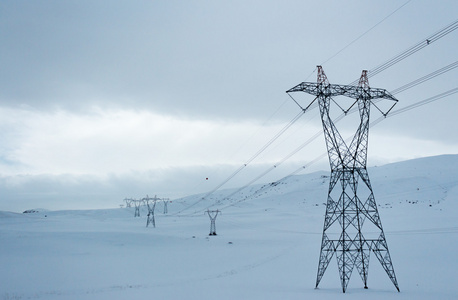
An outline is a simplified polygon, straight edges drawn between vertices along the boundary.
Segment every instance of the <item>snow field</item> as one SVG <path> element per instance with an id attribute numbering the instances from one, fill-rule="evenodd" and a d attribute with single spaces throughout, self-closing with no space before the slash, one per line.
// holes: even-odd
<path id="1" fill-rule="evenodd" d="M 323 173 L 296 176 L 262 191 L 256 197 L 227 200 L 215 207 L 223 210 L 216 220 L 217 236 L 208 236 L 210 221 L 204 210 L 210 204 L 202 201 L 189 209 L 177 214 L 200 197 L 192 196 L 169 203 L 169 214 L 163 215 L 160 204 L 156 209 L 156 228 L 146 227 L 146 208 L 142 208 L 141 218 L 134 218 L 134 208 L 76 211 L 44 211 L 28 214 L 0 212 L 0 299 L 143 299 L 147 297 L 158 299 L 423 299 L 458 299 L 456 248 L 458 244 L 458 204 L 458 154 L 416 160 L 368 169 L 401 292 L 397 292 L 374 255 L 371 255 L 368 284 L 369 289 L 364 289 L 358 273 L 354 270 L 346 293 L 342 295 L 335 256 L 331 262 L 318 288 L 314 290 L 319 256 L 328 180 Z M 262 186 L 249 188 L 254 192 Z M 224 191 L 214 197 L 221 197 Z"/>

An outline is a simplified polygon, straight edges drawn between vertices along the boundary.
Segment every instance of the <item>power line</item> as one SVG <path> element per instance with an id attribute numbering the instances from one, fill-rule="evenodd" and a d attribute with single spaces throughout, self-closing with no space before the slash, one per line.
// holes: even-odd
<path id="1" fill-rule="evenodd" d="M 402 92 L 415 86 L 431 79 L 449 71 L 454 69 L 454 68 L 458 67 L 458 61 L 455 61 L 455 62 L 448 65 L 442 68 L 422 77 L 415 80 L 411 82 L 396 89 L 391 91 L 391 94 L 397 94 Z"/>
<path id="2" fill-rule="evenodd" d="M 384 63 L 369 71 L 368 72 L 368 77 L 374 76 L 420 50 L 458 28 L 458 20 L 457 20 L 415 45 L 411 47 Z M 458 62 L 455 62 L 434 72 L 420 78 L 414 81 L 400 87 L 393 91 L 393 94 L 402 92 L 424 82 L 429 80 L 453 69 L 458 66 Z M 444 97 L 448 96 L 457 92 L 458 88 L 457 88 L 419 102 L 404 108 L 391 112 L 389 116 L 395 115 L 440 99 Z M 247 187 L 267 174 L 300 150 L 309 144 L 308 141 L 302 145 L 279 162 L 241 188 L 224 198 L 229 198 Z M 369 126 L 373 126 L 380 122 L 387 116 L 385 115 L 374 121 Z M 338 52 L 332 57 L 329 60 L 363 36 L 360 36 Z M 294 102 L 304 111 L 306 111 L 308 107 L 304 110 L 297 101 L 293 97 Z M 311 140 L 316 138 L 322 133 L 320 132 L 312 136 Z M 336 122 L 342 118 L 346 114 L 343 114 L 334 121 Z M 410 2 L 410 0 L 396 10 L 392 14 Z M 383 21 L 383 20 L 364 33 L 363 35 Z M 295 173 L 300 171 L 304 168 L 302 167 L 292 173 Z M 358 79 L 350 84 L 351 85 L 357 84 Z M 356 111 L 356 109 L 352 109 L 349 113 Z M 286 178 L 293 175 L 291 174 L 284 178 Z M 321 155 L 318 159 L 322 159 Z M 314 160 L 317 161 L 318 158 Z"/>
<path id="3" fill-rule="evenodd" d="M 284 102 L 268 117 L 266 121 L 264 121 L 261 125 L 261 127 L 265 126 L 282 108 L 288 101 L 290 99 L 286 98 L 285 98 Z M 261 129 L 259 129 L 253 134 L 236 150 L 234 154 L 240 150 L 248 141 L 252 140 L 253 137 L 256 136 L 257 132 Z"/>
<path id="4" fill-rule="evenodd" d="M 263 173 L 259 175 L 248 183 L 231 194 L 225 197 L 225 198 L 229 198 L 235 194 L 249 186 L 257 181 L 275 169 L 282 164 L 287 160 L 305 147 L 309 145 L 310 143 L 321 135 L 321 131 L 317 134 L 316 134 L 304 143 L 298 147 L 288 155 L 281 160 L 276 163 Z"/>
<path id="5" fill-rule="evenodd" d="M 332 59 L 345 50 L 364 36 L 386 20 L 402 8 L 408 4 L 412 0 L 408 0 L 403 4 L 385 17 L 377 23 L 371 27 L 355 39 L 353 40 L 334 54 L 323 62 L 323 63 L 320 64 L 323 65 Z M 306 77 L 304 81 L 307 81 L 309 77 L 313 75 L 317 69 L 315 66 L 315 69 Z"/>
<path id="6" fill-rule="evenodd" d="M 275 115 L 279 113 L 279 112 L 288 101 L 290 99 L 286 98 L 285 99 L 284 101 L 261 125 L 261 127 L 266 125 Z M 241 150 L 249 141 L 253 139 L 253 137 L 257 135 L 257 131 L 258 133 L 260 130 L 260 128 L 252 134 L 248 139 L 239 146 L 237 150 L 235 150 L 233 154 L 230 157 L 229 155 L 229 159 L 235 156 L 235 154 Z M 202 185 L 202 182 L 200 182 L 194 186 L 193 190 Z"/>
<path id="7" fill-rule="evenodd" d="M 259 150 L 249 159 L 228 177 L 222 182 L 213 189 L 206 194 L 199 200 L 178 212 L 178 214 L 190 208 L 204 200 L 218 190 L 228 182 L 239 173 L 255 159 L 282 135 L 286 131 L 301 117 L 302 117 L 305 112 L 305 109 L 298 114 L 285 126 Z"/>
<path id="8" fill-rule="evenodd" d="M 424 105 L 438 100 L 443 98 L 454 94 L 458 92 L 458 87 L 452 89 L 442 93 L 434 96 L 415 103 L 397 110 L 392 111 L 390 114 L 385 117 L 383 116 L 375 120 L 371 123 L 371 127 L 379 123 L 387 117 L 390 117 L 410 110 Z"/>
<path id="9" fill-rule="evenodd" d="M 380 21 L 367 30 L 362 34 L 348 44 L 329 58 L 319 65 L 323 65 L 329 61 L 342 52 L 350 46 L 360 39 L 369 32 L 373 29 L 379 25 L 398 11 L 410 2 L 412 1 L 410 0 L 409 0 L 403 4 L 395 10 L 385 17 Z"/>
<path id="10" fill-rule="evenodd" d="M 231 198 L 234 195 L 245 189 L 275 169 L 295 154 L 307 146 L 321 135 L 321 131 L 318 131 L 317 133 L 304 143 L 302 144 L 281 160 L 240 188 L 222 199 L 221 201 Z M 392 94 L 399 93 L 418 85 L 447 72 L 457 67 L 458 66 L 458 62 L 455 62 L 424 76 L 393 90 Z M 453 89 L 435 96 L 421 101 L 403 108 L 391 112 L 385 116 L 381 116 L 370 124 L 370 126 L 374 126 L 380 122 L 388 116 L 392 116 L 412 109 L 443 98 L 458 92 L 458 88 Z M 325 152 L 324 154 L 311 161 L 311 163 L 302 166 L 292 173 L 276 182 L 280 182 L 294 175 L 308 167 L 314 163 L 322 159 L 326 154 Z M 336 123 L 343 119 L 344 116 L 355 112 L 358 108 L 354 107 L 346 113 L 341 114 L 332 122 Z M 215 205 L 211 205 L 207 208 L 214 206 Z M 303 109 L 305 112 L 307 109 Z M 228 179 L 231 179 L 234 175 Z M 207 194 L 204 198 L 208 196 Z"/>
<path id="11" fill-rule="evenodd" d="M 297 115 L 270 140 L 247 161 L 238 169 L 233 173 L 225 180 L 212 190 L 203 197 L 204 198 L 208 197 L 234 177 L 236 175 L 256 158 L 264 151 L 276 140 L 288 129 L 302 116 L 304 112 L 301 112 Z"/>
<path id="12" fill-rule="evenodd" d="M 262 187 L 249 196 L 251 198 L 272 186 L 275 186 L 298 173 L 309 167 L 327 156 L 326 152 L 311 161 L 297 169 L 293 172 L 282 178 L 270 184 L 267 184 Z M 222 208 L 223 209 L 233 206 L 239 203 L 248 200 L 246 199 L 241 199 Z M 242 189 L 240 189 L 225 198 L 226 199 L 228 199 L 237 193 L 249 186 L 249 184 Z M 256 180 L 259 179 L 258 177 Z"/>
<path id="13" fill-rule="evenodd" d="M 225 180 L 211 191 L 202 198 L 205 199 L 216 191 L 229 181 L 241 171 L 253 160 L 275 141 L 278 137 L 284 133 L 289 126 L 283 131 L 280 132 L 275 136 L 270 141 L 248 160 L 249 161 L 240 167 Z M 365 35 L 388 18 L 410 2 L 412 0 L 409 0 L 399 7 L 394 11 L 377 23 L 344 47 L 332 56 L 326 60 L 323 64 L 327 62 L 336 56 L 347 48 Z M 317 105 L 312 101 L 311 105 L 310 105 L 304 109 L 297 101 L 288 94 L 293 100 L 302 110 L 304 112 L 310 108 L 314 109 Z M 429 43 L 438 39 L 435 35 L 442 34 L 442 30 L 436 34 L 432 36 L 429 40 L 427 39 L 429 45 Z M 378 67 L 373 70 L 367 73 L 373 72 L 377 72 Z M 315 69 L 307 78 L 311 76 L 315 71 Z M 415 52 L 419 50 L 418 48 Z M 382 70 L 378 72 L 384 71 Z M 294 121 L 291 125 L 295 122 Z M 275 168 L 276 166 L 272 167 Z"/>
<path id="14" fill-rule="evenodd" d="M 388 68 L 411 55 L 443 37 L 452 32 L 458 28 L 458 20 L 454 21 L 454 22 L 440 30 L 434 34 L 421 41 L 390 60 L 369 71 L 368 73 L 368 77 L 372 77 Z"/>
<path id="15" fill-rule="evenodd" d="M 321 131 L 319 131 L 309 139 L 294 150 L 281 160 L 276 163 L 268 169 L 246 184 L 232 193 L 227 196 L 226 196 L 220 201 L 223 201 L 232 197 L 232 196 L 245 189 L 275 169 L 286 161 L 298 152 L 307 146 L 321 135 Z M 343 113 L 337 117 L 334 121 L 334 123 L 336 123 L 343 119 L 343 117 L 347 114 Z M 215 205 L 211 205 L 208 207 L 204 209 L 207 209 L 211 207 Z M 302 166 L 297 172 L 302 170 L 303 168 Z M 322 159 L 321 155 L 318 159 Z M 316 159 L 312 161 L 315 163 Z"/>
<path id="16" fill-rule="evenodd" d="M 415 45 L 409 48 L 386 62 L 367 72 L 367 78 L 374 76 L 392 66 L 402 60 L 441 38 L 458 28 L 458 20 L 457 20 Z M 244 164 L 240 167 L 225 180 L 199 200 L 177 213 L 179 213 L 191 207 L 204 200 L 211 195 L 229 181 L 241 171 L 250 163 L 264 151 L 306 112 L 310 108 L 314 109 L 317 105 L 312 101 L 310 105 L 304 109 L 293 98 L 294 102 L 303 110 L 301 112 L 264 146 L 256 153 Z M 431 79 L 456 67 L 455 63 L 452 64 L 425 76 L 416 80 L 397 89 L 397 93 L 404 91 L 412 87 Z M 256 181 L 264 176 L 298 151 L 307 145 L 305 145 L 294 151 L 283 160 L 269 169 L 247 185 L 245 187 Z M 382 117 L 373 122 L 375 124 L 381 121 L 385 117 Z M 343 118 L 345 114 L 341 114 L 335 122 Z M 348 85 L 354 85 L 359 81 L 357 80 Z M 440 98 L 448 96 L 446 94 Z M 407 4 L 408 0 L 403 6 Z"/>
<path id="17" fill-rule="evenodd" d="M 410 110 L 438 100 L 456 93 L 458 92 L 458 87 L 445 92 L 429 98 L 423 100 L 416 103 L 400 109 L 393 111 L 386 116 L 392 116 L 403 113 Z M 286 176 L 274 182 L 269 185 L 265 185 L 250 196 L 251 198 L 273 185 L 274 186 L 280 183 L 293 176 L 314 164 L 324 158 L 328 154 L 325 152 L 320 155 L 311 161 L 297 169 L 293 172 Z M 269 169 L 248 184 L 232 193 L 228 196 L 227 196 L 222 200 L 228 199 L 244 189 L 271 171 L 271 169 Z M 387 117 L 382 116 L 369 124 L 371 128 L 379 123 Z M 246 199 L 241 199 L 224 207 L 223 209 L 228 207 L 233 206 L 239 203 L 248 200 Z M 346 139 L 346 142 L 351 141 L 352 137 Z M 311 138 L 312 140 L 315 136 Z"/>
<path id="18" fill-rule="evenodd" d="M 422 40 L 418 43 L 402 52 L 384 63 L 368 71 L 367 76 L 369 78 L 374 76 L 394 65 L 399 62 L 413 54 L 443 37 L 452 32 L 458 28 L 458 20 L 457 20 L 442 29 L 428 37 Z M 348 85 L 354 85 L 358 83 L 358 80 L 356 80 Z"/>

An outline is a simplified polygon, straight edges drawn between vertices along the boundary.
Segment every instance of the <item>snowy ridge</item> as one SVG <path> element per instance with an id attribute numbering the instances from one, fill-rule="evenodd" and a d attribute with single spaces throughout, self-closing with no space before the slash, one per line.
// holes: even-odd
<path id="1" fill-rule="evenodd" d="M 458 155 L 443 155 L 430 158 L 422 158 L 376 167 L 369 168 L 368 171 L 374 186 L 375 199 L 380 199 L 387 205 L 391 205 L 399 199 L 399 203 L 420 202 L 434 205 L 439 203 L 445 196 L 447 190 L 458 184 Z M 175 200 L 181 204 L 185 210 L 196 211 L 196 205 L 201 210 L 207 207 L 221 207 L 230 206 L 252 201 L 256 199 L 272 200 L 281 197 L 279 200 L 296 199 L 302 195 L 312 205 L 321 204 L 326 201 L 326 194 L 328 187 L 329 172 L 320 171 L 311 174 L 291 176 L 282 181 L 251 186 L 229 198 L 226 196 L 232 194 L 237 189 L 224 190 L 217 192 L 200 203 L 204 194 L 194 195 Z"/>
<path id="2" fill-rule="evenodd" d="M 329 178 L 326 172 L 292 176 L 279 183 L 252 186 L 228 199 L 224 199 L 234 190 L 219 191 L 206 200 L 193 205 L 203 195 L 195 195 L 175 200 L 168 205 L 168 214 L 163 214 L 161 203 L 156 206 L 156 228 L 146 226 L 146 208 L 141 208 L 141 217 L 134 219 L 134 208 L 69 211 L 42 211 L 26 214 L 0 212 L 0 261 L 3 271 L 0 276 L 0 299 L 142 299 L 153 296 L 157 299 L 344 299 L 453 299 L 458 295 L 456 283 L 458 232 L 457 208 L 458 192 L 458 155 L 444 155 L 413 160 L 370 168 L 369 172 L 401 292 L 397 292 L 373 255 L 370 262 L 368 290 L 364 290 L 357 272 L 352 275 L 346 295 L 341 292 L 335 257 L 331 262 L 317 290 L 314 289 Z M 216 219 L 217 236 L 208 237 L 210 222 L 204 211 L 209 207 L 223 211 Z"/>

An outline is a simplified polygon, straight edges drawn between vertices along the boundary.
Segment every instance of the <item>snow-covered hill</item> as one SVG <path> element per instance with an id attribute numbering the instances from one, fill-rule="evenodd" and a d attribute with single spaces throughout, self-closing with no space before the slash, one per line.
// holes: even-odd
<path id="1" fill-rule="evenodd" d="M 146 226 L 146 208 L 142 207 L 140 218 L 134 218 L 134 207 L 105 210 L 65 211 L 45 211 L 23 214 L 0 212 L 0 299 L 283 299 L 458 299 L 456 248 L 458 244 L 458 155 L 445 155 L 414 160 L 371 168 L 369 173 L 401 292 L 397 292 L 376 259 L 371 259 L 368 284 L 369 289 L 365 290 L 357 272 L 353 273 L 346 293 L 342 295 L 335 257 L 331 262 L 318 288 L 314 290 L 329 177 L 327 172 L 293 176 L 280 183 L 252 186 L 228 199 L 223 198 L 233 191 L 221 191 L 202 201 L 202 195 L 191 196 L 168 203 L 168 214 L 163 214 L 161 203 L 156 207 L 156 228 Z M 216 219 L 217 236 L 209 236 L 210 219 L 203 212 L 209 207 L 223 211 Z"/>

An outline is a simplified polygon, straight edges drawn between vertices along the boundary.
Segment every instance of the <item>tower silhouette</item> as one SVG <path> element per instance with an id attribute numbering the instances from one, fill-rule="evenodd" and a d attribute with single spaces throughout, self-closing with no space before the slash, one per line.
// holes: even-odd
<path id="1" fill-rule="evenodd" d="M 287 91 L 287 93 L 302 92 L 315 96 L 314 100 L 307 106 L 306 110 L 316 101 L 318 102 L 331 170 L 329 187 L 316 283 L 317 288 L 334 254 L 336 255 L 342 289 L 345 294 L 352 271 L 356 266 L 366 289 L 367 282 L 370 252 L 374 253 L 398 291 L 399 289 L 377 207 L 366 167 L 368 142 L 370 108 L 372 103 L 384 116 L 394 107 L 398 100 L 384 89 L 370 88 L 368 82 L 367 71 L 363 71 L 358 86 L 330 84 L 321 66 L 318 67 L 317 83 L 303 82 Z M 359 110 L 359 120 L 357 129 L 351 141 L 344 141 L 330 115 L 330 109 L 333 105 L 338 106 L 346 116 L 350 110 L 355 109 Z M 338 96 L 344 96 L 353 99 L 347 106 L 333 99 Z M 382 99 L 391 101 L 386 110 L 382 110 L 377 103 Z"/>
<path id="2" fill-rule="evenodd" d="M 150 225 L 148 224 L 152 224 L 154 228 L 156 227 L 155 224 L 155 208 L 157 200 L 157 197 L 151 198 L 147 195 L 144 199 L 146 202 L 148 209 L 147 221 L 146 226 L 147 227 Z"/>
<path id="3" fill-rule="evenodd" d="M 210 231 L 209 235 L 212 236 L 212 235 L 214 236 L 218 235 L 216 233 L 216 223 L 215 225 L 216 218 L 219 213 L 221 213 L 221 211 L 217 210 L 208 210 L 208 208 L 206 212 L 211 220 Z"/>

